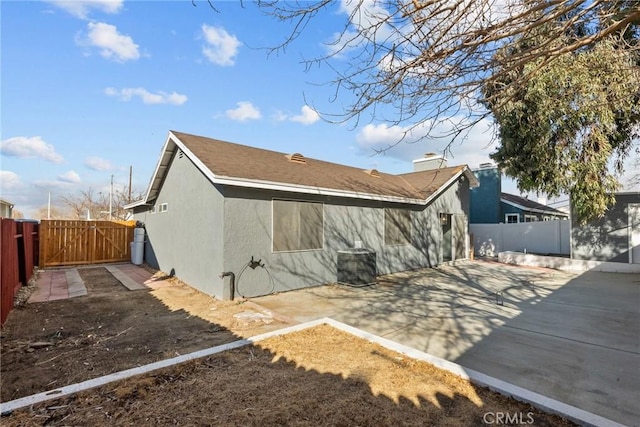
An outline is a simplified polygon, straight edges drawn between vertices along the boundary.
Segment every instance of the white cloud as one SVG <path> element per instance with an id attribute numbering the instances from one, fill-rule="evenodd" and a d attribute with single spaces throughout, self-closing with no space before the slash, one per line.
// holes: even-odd
<path id="1" fill-rule="evenodd" d="M 89 169 L 97 171 L 102 171 L 111 170 L 113 167 L 109 161 L 105 159 L 98 157 L 89 157 L 85 159 L 84 164 Z"/>
<path id="2" fill-rule="evenodd" d="M 288 115 L 283 112 L 280 110 L 276 110 L 272 115 L 272 119 L 279 122 L 285 121 L 288 119 Z"/>
<path id="3" fill-rule="evenodd" d="M 307 105 L 304 105 L 301 109 L 301 114 L 296 116 L 291 117 L 290 121 L 301 123 L 305 125 L 309 125 L 316 122 L 321 118 L 317 112 Z"/>
<path id="4" fill-rule="evenodd" d="M 233 120 L 241 121 L 252 120 L 260 119 L 262 117 L 260 111 L 250 102 L 242 101 L 237 103 L 238 108 L 226 110 L 225 114 L 229 118 Z"/>
<path id="5" fill-rule="evenodd" d="M 427 153 L 443 154 L 447 145 L 451 140 L 450 134 L 458 124 L 464 123 L 462 118 L 454 117 L 433 125 L 429 122 L 413 127 L 388 126 L 384 124 L 368 124 L 356 136 L 356 144 L 364 154 L 372 154 L 378 151 L 384 151 L 384 155 L 393 158 L 404 161 L 411 166 L 411 161 L 422 157 Z M 449 165 L 467 164 L 472 168 L 478 167 L 480 163 L 490 162 L 489 154 L 494 151 L 493 134 L 490 127 L 492 122 L 485 119 L 461 135 L 465 138 L 457 138 L 450 146 L 446 155 Z M 428 133 L 432 137 L 425 137 Z"/>
<path id="6" fill-rule="evenodd" d="M 19 136 L 6 139 L 0 143 L 0 152 L 5 155 L 15 157 L 26 159 L 33 158 L 40 158 L 55 163 L 62 163 L 64 160 L 62 156 L 55 152 L 54 146 L 44 141 L 40 136 L 30 137 Z"/>
<path id="7" fill-rule="evenodd" d="M 106 88 L 104 91 L 105 95 L 117 97 L 123 101 L 130 101 L 135 96 L 139 97 L 144 104 L 161 104 L 182 105 L 188 100 L 187 96 L 176 92 L 168 93 L 161 91 L 154 93 L 149 92 L 146 88 L 123 88 L 119 90 L 114 88 Z"/>
<path id="8" fill-rule="evenodd" d="M 95 10 L 111 14 L 118 13 L 122 8 L 124 0 L 48 0 L 46 1 L 64 10 L 74 16 L 81 19 L 87 19 L 92 10 Z"/>
<path id="9" fill-rule="evenodd" d="M 0 188 L 3 193 L 14 190 L 20 189 L 23 185 L 18 175 L 12 171 L 8 171 L 0 170 Z"/>
<path id="10" fill-rule="evenodd" d="M 356 48 L 361 48 L 370 44 L 371 40 L 376 40 L 380 42 L 387 40 L 394 31 L 386 22 L 390 19 L 391 15 L 389 11 L 382 6 L 380 2 L 373 0 L 356 1 L 350 0 L 342 0 L 340 3 L 339 12 L 348 16 L 351 28 L 342 30 L 344 31 L 334 33 L 328 41 L 324 43 L 324 47 L 328 55 L 341 58 L 349 58 L 352 50 Z"/>
<path id="11" fill-rule="evenodd" d="M 60 175 L 54 180 L 39 180 L 35 181 L 33 185 L 41 190 L 44 189 L 53 193 L 68 193 L 72 189 L 77 188 L 74 187 L 74 183 L 60 179 Z"/>
<path id="12" fill-rule="evenodd" d="M 238 50 L 242 43 L 234 36 L 229 34 L 224 28 L 214 27 L 203 24 L 202 27 L 202 31 L 207 45 L 203 46 L 202 51 L 205 56 L 214 64 L 222 66 L 229 66 L 234 65 L 236 55 L 238 54 Z"/>
<path id="13" fill-rule="evenodd" d="M 130 36 L 120 34 L 115 26 L 100 22 L 91 22 L 87 24 L 88 32 L 85 38 L 79 37 L 77 41 L 78 45 L 86 45 L 96 47 L 100 49 L 100 55 L 107 59 L 122 62 L 139 59 L 140 55 L 137 45 Z"/>
<path id="14" fill-rule="evenodd" d="M 80 183 L 81 181 L 80 177 L 75 171 L 71 170 L 70 170 L 58 176 L 58 180 L 62 182 L 74 184 Z"/>

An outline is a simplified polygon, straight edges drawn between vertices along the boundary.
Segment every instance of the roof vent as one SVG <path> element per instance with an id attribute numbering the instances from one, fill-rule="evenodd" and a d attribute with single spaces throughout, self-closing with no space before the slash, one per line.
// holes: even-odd
<path id="1" fill-rule="evenodd" d="M 478 166 L 482 169 L 489 168 L 493 168 L 495 165 L 493 163 L 489 162 L 485 163 L 482 163 Z"/>
<path id="2" fill-rule="evenodd" d="M 306 160 L 304 156 L 302 154 L 298 153 L 292 153 L 294 154 L 286 155 L 286 158 L 291 162 L 303 164 L 306 164 Z"/>
<path id="3" fill-rule="evenodd" d="M 380 178 L 381 176 L 378 170 L 376 169 L 367 169 L 369 170 L 365 170 L 364 172 L 373 177 Z"/>

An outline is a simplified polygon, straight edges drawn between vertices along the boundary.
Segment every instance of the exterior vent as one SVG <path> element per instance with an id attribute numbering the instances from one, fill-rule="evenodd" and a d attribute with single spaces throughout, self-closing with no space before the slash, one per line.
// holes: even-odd
<path id="1" fill-rule="evenodd" d="M 181 160 L 184 156 L 184 154 L 182 150 L 178 150 L 178 155 Z"/>
<path id="2" fill-rule="evenodd" d="M 487 162 L 489 163 L 483 163 L 478 166 L 482 169 L 491 168 L 493 168 L 495 165 L 493 163 Z"/>
<path id="3" fill-rule="evenodd" d="M 298 153 L 294 153 L 286 156 L 289 161 L 291 162 L 303 164 L 306 164 L 306 160 L 304 156 L 302 154 Z"/>
<path id="4" fill-rule="evenodd" d="M 381 176 L 378 170 L 374 169 L 367 169 L 369 170 L 365 170 L 364 172 L 373 177 L 380 178 Z"/>
<path id="5" fill-rule="evenodd" d="M 353 249 L 339 250 L 337 256 L 337 282 L 341 284 L 357 287 L 371 285 L 376 283 L 377 268 L 376 265 L 376 252 L 362 248 Z"/>

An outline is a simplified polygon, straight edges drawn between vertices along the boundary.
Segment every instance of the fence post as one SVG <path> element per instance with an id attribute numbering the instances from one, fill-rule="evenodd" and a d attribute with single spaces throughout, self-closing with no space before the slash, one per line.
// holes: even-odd
<path id="1" fill-rule="evenodd" d="M 16 236 L 16 224 L 14 220 L 10 219 L 0 219 L 0 226 L 0 301 L 0 324 L 4 324 L 7 317 L 13 306 L 15 291 L 19 283 L 17 243 Z"/>
<path id="2" fill-rule="evenodd" d="M 40 268 L 44 268 L 46 260 L 47 254 L 49 235 L 49 228 L 50 224 L 49 220 L 41 220 L 39 231 L 39 262 L 38 264 Z"/>

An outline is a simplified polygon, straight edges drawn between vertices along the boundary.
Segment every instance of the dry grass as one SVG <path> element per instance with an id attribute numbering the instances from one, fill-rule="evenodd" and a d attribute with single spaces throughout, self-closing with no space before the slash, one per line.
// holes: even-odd
<path id="1" fill-rule="evenodd" d="M 485 412 L 517 414 L 526 422 L 532 419 L 537 426 L 564 426 L 572 424 L 562 418 L 544 413 L 524 404 L 472 384 L 458 377 L 424 362 L 417 361 L 326 325 L 313 328 L 262 341 L 257 345 L 226 352 L 143 376 L 130 379 L 16 412 L 3 420 L 2 425 L 169 425 L 316 426 L 321 425 L 352 426 L 406 425 L 411 426 L 455 426 L 482 425 Z"/>

